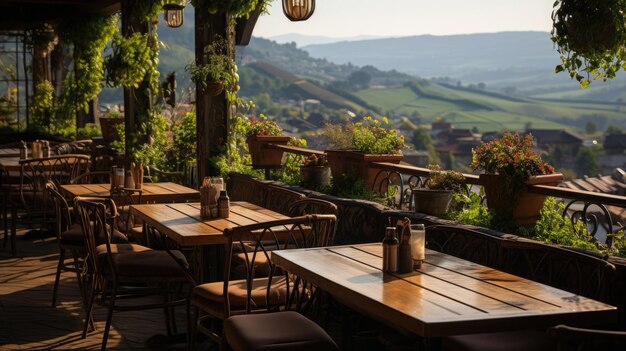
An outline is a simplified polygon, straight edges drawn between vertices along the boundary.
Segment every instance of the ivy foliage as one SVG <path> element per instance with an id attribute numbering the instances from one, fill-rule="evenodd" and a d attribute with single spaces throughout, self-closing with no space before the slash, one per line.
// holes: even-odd
<path id="1" fill-rule="evenodd" d="M 225 12 L 234 17 L 249 17 L 249 14 L 256 8 L 259 3 L 265 8 L 271 0 L 191 0 L 192 5 L 196 8 L 202 8 L 206 7 L 211 14 L 215 14 L 221 11 Z"/>
<path id="2" fill-rule="evenodd" d="M 60 39 L 74 46 L 74 71 L 69 73 L 64 83 L 66 88 L 65 97 L 61 99 L 63 104 L 68 104 L 75 110 L 81 108 L 88 112 L 89 107 L 88 103 L 96 97 L 101 91 L 104 78 L 104 60 L 102 52 L 118 30 L 118 16 L 106 16 L 93 15 L 67 18 L 59 25 Z"/>
<path id="3" fill-rule="evenodd" d="M 118 87 L 122 86 L 130 88 L 138 88 L 143 81 L 147 80 L 151 82 L 150 87 L 153 91 L 159 90 L 152 83 L 156 78 L 158 83 L 158 72 L 157 68 L 159 60 L 159 51 L 154 49 L 151 37 L 148 33 L 142 33 L 136 32 L 126 38 L 118 34 L 113 37 L 112 45 L 113 53 L 107 57 L 105 64 L 106 70 L 106 79 L 107 85 L 114 87 Z"/>
<path id="4" fill-rule="evenodd" d="M 624 49 L 626 42 L 626 27 L 624 10 L 626 6 L 626 0 L 556 0 L 553 5 L 554 9 L 552 15 L 553 25 L 552 40 L 555 44 L 560 55 L 562 63 L 555 68 L 556 73 L 567 71 L 571 78 L 577 80 L 583 89 L 589 86 L 592 79 L 613 79 L 618 71 L 626 66 L 626 53 Z"/>

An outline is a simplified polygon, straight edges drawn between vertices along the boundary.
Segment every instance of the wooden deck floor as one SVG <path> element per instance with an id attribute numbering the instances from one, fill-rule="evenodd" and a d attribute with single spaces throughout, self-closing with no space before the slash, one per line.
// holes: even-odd
<path id="1" fill-rule="evenodd" d="M 0 350 L 66 350 L 70 349 L 91 350 L 100 350 L 106 310 L 100 306 L 95 307 L 96 331 L 90 333 L 86 339 L 80 339 L 83 317 L 83 310 L 79 301 L 78 284 L 72 272 L 64 273 L 60 283 L 57 307 L 50 306 L 58 256 L 58 249 L 55 239 L 30 237 L 23 230 L 17 238 L 18 258 L 11 257 L 9 247 L 2 249 L 0 239 Z M 124 312 L 114 314 L 108 345 L 111 350 L 185 350 L 184 342 L 177 344 L 167 344 L 154 335 L 165 334 L 164 312 L 160 310 Z M 177 309 L 178 331 L 185 331 L 184 306 Z"/>

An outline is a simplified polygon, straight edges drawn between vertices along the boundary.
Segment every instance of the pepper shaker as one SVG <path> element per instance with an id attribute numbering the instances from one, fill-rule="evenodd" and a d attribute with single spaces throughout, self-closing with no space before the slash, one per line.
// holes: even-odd
<path id="1" fill-rule="evenodd" d="M 229 217 L 230 207 L 229 196 L 228 198 L 226 190 L 220 190 L 220 195 L 218 199 L 218 217 L 223 218 L 227 218 Z"/>

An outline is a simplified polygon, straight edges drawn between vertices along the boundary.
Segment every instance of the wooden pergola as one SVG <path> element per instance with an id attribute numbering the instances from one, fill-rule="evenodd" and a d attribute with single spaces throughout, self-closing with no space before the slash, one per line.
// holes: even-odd
<path id="1" fill-rule="evenodd" d="M 148 29 L 128 14 L 133 11 L 133 5 L 137 0 L 0 0 L 0 31 L 18 31 L 54 23 L 88 14 L 109 15 L 120 11 L 122 15 L 122 35 L 127 36 L 135 32 L 145 33 Z M 228 135 L 229 105 L 223 92 L 220 96 L 212 97 L 201 95 L 196 98 L 197 128 L 198 142 L 197 146 L 198 179 L 215 173 L 210 164 L 209 159 L 219 153 L 222 145 L 226 143 Z M 209 14 L 207 9 L 197 8 L 195 12 L 195 35 L 196 59 L 198 63 L 204 63 L 203 49 L 216 37 L 234 38 L 235 30 L 229 23 L 226 13 Z M 146 112 L 150 106 L 145 91 L 148 84 L 142 84 L 137 88 L 124 88 L 124 107 L 127 147 L 127 159 L 129 159 L 128 136 L 140 126 L 136 116 Z M 45 78 L 45 71 L 37 68 L 38 66 L 45 67 L 50 64 L 33 62 L 33 81 Z M 93 117 L 79 118 L 79 124 L 93 121 Z M 230 53 L 234 54 L 234 44 Z"/>

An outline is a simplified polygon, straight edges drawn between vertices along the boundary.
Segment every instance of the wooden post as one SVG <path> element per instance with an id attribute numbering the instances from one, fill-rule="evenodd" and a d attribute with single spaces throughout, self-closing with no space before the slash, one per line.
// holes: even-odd
<path id="1" fill-rule="evenodd" d="M 222 152 L 228 136 L 228 125 L 230 110 L 228 101 L 224 92 L 215 97 L 210 97 L 201 93 L 201 89 L 196 86 L 197 141 L 198 182 L 200 183 L 205 176 L 216 175 L 217 171 L 211 163 L 210 158 L 215 156 Z M 195 50 L 197 64 L 207 63 L 204 53 L 204 48 L 218 36 L 228 39 L 230 52 L 234 57 L 234 32 L 225 13 L 210 14 L 206 8 L 197 7 L 195 11 Z"/>
<path id="2" fill-rule="evenodd" d="M 151 107 L 151 100 L 148 94 L 148 81 L 143 81 L 137 89 L 124 87 L 124 106 L 125 128 L 125 160 L 127 165 L 133 157 L 131 152 L 133 140 L 132 136 L 140 127 L 140 119 L 137 118 L 138 115 L 147 115 Z M 122 13 L 121 17 L 122 21 L 122 36 L 127 37 L 136 32 L 143 33 L 147 33 L 149 29 L 148 24 L 144 22 L 137 16 L 135 8 L 137 1 L 129 0 L 122 0 L 121 5 Z M 148 141 L 149 136 L 143 134 L 139 140 L 135 140 L 134 142 L 144 143 Z"/>

